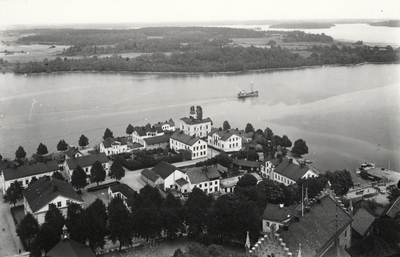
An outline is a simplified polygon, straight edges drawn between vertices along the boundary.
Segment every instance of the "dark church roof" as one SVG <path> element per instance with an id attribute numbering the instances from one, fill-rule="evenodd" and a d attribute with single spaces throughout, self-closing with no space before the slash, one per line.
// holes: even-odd
<path id="1" fill-rule="evenodd" d="M 95 255 L 87 245 L 86 247 L 86 245 L 70 239 L 66 238 L 61 241 L 50 250 L 46 255 L 46 257 L 95 257 Z"/>

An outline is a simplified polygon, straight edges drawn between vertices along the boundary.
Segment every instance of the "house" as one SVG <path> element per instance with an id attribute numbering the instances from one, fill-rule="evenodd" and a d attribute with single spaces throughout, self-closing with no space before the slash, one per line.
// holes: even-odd
<path id="1" fill-rule="evenodd" d="M 392 204 L 386 207 L 386 208 L 381 215 L 381 217 L 395 219 L 396 215 L 400 213 L 400 197 L 398 197 Z"/>
<path id="2" fill-rule="evenodd" d="M 238 175 L 240 176 L 236 176 L 224 178 L 223 177 L 220 181 L 220 191 L 223 193 L 233 193 L 236 185 L 239 180 L 243 175 Z M 252 175 L 257 179 L 257 183 L 258 183 L 263 180 L 262 179 L 257 173 L 253 172 L 254 173 L 247 173 Z"/>
<path id="3" fill-rule="evenodd" d="M 185 117 L 180 119 L 181 120 L 180 125 L 180 130 L 185 134 L 191 136 L 195 136 L 201 138 L 207 137 L 207 136 L 211 131 L 212 122 L 210 118 L 208 117 L 204 119 L 202 117 L 202 110 L 200 106 L 197 106 L 197 110 L 195 112 L 195 109 L 193 105 L 190 110 L 190 114 L 189 118 Z"/>
<path id="4" fill-rule="evenodd" d="M 97 161 L 99 161 L 102 165 L 107 174 L 110 168 L 110 161 L 104 152 L 99 154 L 94 154 L 78 157 L 79 158 L 66 159 L 63 165 L 63 170 L 62 172 L 64 176 L 65 177 L 70 181 L 73 171 L 79 166 L 85 171 L 88 176 L 90 176 L 90 171 L 93 164 Z"/>
<path id="5" fill-rule="evenodd" d="M 147 138 L 153 137 L 160 136 L 164 134 L 162 127 L 151 127 L 149 124 L 148 126 L 136 127 L 135 127 L 133 132 L 132 135 L 132 142 L 135 143 L 135 142 L 144 145 L 144 144 L 143 140 Z"/>
<path id="6" fill-rule="evenodd" d="M 270 231 L 271 226 L 273 226 L 277 229 L 281 228 L 286 223 L 293 217 L 301 215 L 301 210 L 296 209 L 297 206 L 291 206 L 287 207 L 282 204 L 277 205 L 268 203 L 263 213 L 262 220 L 262 224 L 263 232 L 267 232 Z"/>
<path id="7" fill-rule="evenodd" d="M 54 246 L 50 251 L 46 253 L 45 257 L 94 257 L 96 256 L 88 246 L 74 240 L 70 239 L 69 234 L 65 225 L 64 225 L 63 229 L 63 233 L 61 236 L 61 241 Z"/>
<path id="8" fill-rule="evenodd" d="M 160 128 L 164 131 L 175 131 L 175 123 L 171 118 L 169 121 L 161 122 L 159 122 L 153 125 L 154 128 L 162 127 Z"/>
<path id="9" fill-rule="evenodd" d="M 112 138 L 110 137 L 106 139 L 100 144 L 100 153 L 105 153 L 106 156 L 114 155 L 122 153 L 128 152 L 128 140 L 126 137 L 118 138 Z"/>
<path id="10" fill-rule="evenodd" d="M 50 176 L 56 171 L 60 170 L 57 160 L 54 160 L 45 162 L 33 164 L 29 163 L 30 164 L 26 163 L 21 166 L 15 168 L 7 167 L 1 170 L 0 179 L 1 184 L 3 193 L 4 195 L 11 183 L 17 180 L 21 182 L 23 187 L 27 187 L 31 181 L 33 177 L 39 178 L 45 176 Z"/>
<path id="11" fill-rule="evenodd" d="M 159 163 L 150 170 L 144 169 L 141 174 L 141 177 L 143 181 L 152 186 L 160 186 L 164 190 L 168 188 L 172 189 L 176 187 L 175 182 L 181 178 L 184 178 L 184 173 L 175 166 L 164 161 L 162 161 Z"/>
<path id="12" fill-rule="evenodd" d="M 363 208 L 362 208 L 357 211 L 357 212 L 353 217 L 353 222 L 352 226 L 353 232 L 352 234 L 354 238 L 363 240 L 371 234 L 372 234 L 373 230 L 373 226 L 375 219 L 375 217 Z"/>
<path id="13" fill-rule="evenodd" d="M 262 162 L 255 161 L 251 161 L 243 159 L 233 159 L 232 163 L 235 168 L 236 166 L 239 170 L 254 171 L 260 171 L 261 163 Z"/>
<path id="14" fill-rule="evenodd" d="M 151 149 L 155 149 L 160 148 L 165 149 L 169 146 L 171 134 L 163 134 L 165 135 L 151 137 L 143 139 L 144 147 L 144 148 L 148 150 Z"/>
<path id="15" fill-rule="evenodd" d="M 222 151 L 227 152 L 231 152 L 238 151 L 242 149 L 242 141 L 241 132 L 238 130 L 229 129 L 227 130 L 222 130 L 215 128 L 214 127 L 208 135 L 208 143 L 210 146 Z"/>
<path id="16" fill-rule="evenodd" d="M 137 194 L 137 192 L 127 185 L 122 183 L 120 184 L 113 185 L 108 188 L 109 201 L 110 201 L 116 197 L 120 197 L 128 208 L 129 210 L 129 207 L 127 203 L 127 200 L 131 200 L 135 198 Z"/>
<path id="17" fill-rule="evenodd" d="M 192 159 L 196 159 L 200 158 L 207 157 L 207 143 L 199 138 L 195 136 L 191 136 L 187 135 L 181 131 L 176 131 L 170 138 L 170 148 L 176 151 L 182 150 L 181 149 L 190 151 L 192 155 L 191 154 Z"/>
<path id="18" fill-rule="evenodd" d="M 336 199 L 333 195 L 328 195 L 319 196 L 314 203 L 306 208 L 303 216 L 299 215 L 294 216 L 275 232 L 275 226 L 254 246 L 248 255 L 261 257 L 274 256 L 305 256 L 309 257 L 320 256 L 350 256 L 345 250 L 349 248 L 351 244 L 351 231 L 352 217 Z M 275 247 L 277 242 L 279 242 L 280 247 Z"/>
<path id="19" fill-rule="evenodd" d="M 80 157 L 84 155 L 82 152 L 81 153 L 77 147 L 70 146 L 67 150 L 63 152 L 65 154 L 65 158 L 68 159 L 76 158 Z"/>
<path id="20" fill-rule="evenodd" d="M 220 178 L 221 176 L 219 172 L 216 168 L 211 166 L 201 167 L 192 168 L 186 171 L 184 178 L 188 183 L 186 183 L 183 181 L 177 181 L 177 188 L 181 193 L 191 192 L 194 188 L 198 188 L 202 190 L 206 193 L 214 193 L 220 191 Z"/>
<path id="21" fill-rule="evenodd" d="M 65 181 L 45 176 L 33 183 L 29 186 L 23 191 L 24 205 L 24 210 L 25 214 L 30 213 L 37 219 L 39 224 L 44 223 L 45 219 L 45 215 L 49 208 L 49 204 L 54 204 L 62 213 L 65 217 L 67 214 L 67 207 L 73 202 L 82 205 L 84 202 L 82 198 L 76 193 L 71 184 Z"/>
<path id="22" fill-rule="evenodd" d="M 286 186 L 297 182 L 299 179 L 304 178 L 317 177 L 318 173 L 313 169 L 309 168 L 306 164 L 302 163 L 299 165 L 293 163 L 293 159 L 283 158 L 281 162 L 273 169 L 269 175 L 269 179 L 285 184 Z"/>
<path id="23" fill-rule="evenodd" d="M 262 164 L 261 165 L 260 170 L 262 177 L 271 179 L 271 175 L 276 166 L 282 162 L 282 159 L 280 158 L 272 158 L 271 155 L 268 155 L 264 160 Z"/>

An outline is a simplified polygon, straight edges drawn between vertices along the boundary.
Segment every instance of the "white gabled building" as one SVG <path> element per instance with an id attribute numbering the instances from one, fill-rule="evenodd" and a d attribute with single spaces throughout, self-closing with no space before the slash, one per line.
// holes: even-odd
<path id="1" fill-rule="evenodd" d="M 128 152 L 128 142 L 127 138 L 121 137 L 123 138 L 116 138 L 118 139 L 112 138 L 108 138 L 101 143 L 100 146 L 100 153 L 105 153 L 106 155 L 107 156 L 119 154 Z"/>
<path id="2" fill-rule="evenodd" d="M 135 128 L 132 134 L 132 142 L 135 143 L 139 143 L 142 145 L 144 145 L 144 139 L 153 137 L 160 136 L 164 135 L 164 131 L 163 131 L 162 127 L 156 127 L 144 126 L 142 127 L 135 127 Z"/>
<path id="3" fill-rule="evenodd" d="M 24 210 L 25 214 L 30 213 L 37 219 L 39 224 L 44 223 L 45 219 L 45 213 L 49 210 L 49 204 L 54 204 L 61 212 L 65 217 L 67 214 L 67 209 L 69 205 L 73 202 L 78 204 L 83 205 L 84 201 L 75 191 L 72 186 L 72 185 L 67 182 L 46 176 L 41 178 L 37 181 L 33 183 L 29 186 L 23 191 L 24 203 Z"/>
<path id="4" fill-rule="evenodd" d="M 69 181 L 70 181 L 73 171 L 79 166 L 85 171 L 88 176 L 90 175 L 90 171 L 93 164 L 97 161 L 99 161 L 102 165 L 107 174 L 108 174 L 111 164 L 110 166 L 110 161 L 106 155 L 104 154 L 106 153 L 102 153 L 98 154 L 95 154 L 82 156 L 77 158 L 67 159 L 65 161 L 63 165 L 63 169 L 62 173 L 65 178 Z"/>
<path id="5" fill-rule="evenodd" d="M 207 143 L 199 138 L 194 136 L 190 136 L 185 134 L 181 131 L 182 132 L 176 131 L 170 138 L 170 148 L 176 151 L 182 150 L 187 150 L 191 151 L 192 155 L 192 159 L 196 159 L 200 158 L 207 157 L 207 152 L 208 150 Z"/>
<path id="6" fill-rule="evenodd" d="M 164 131 L 175 131 L 175 123 L 171 118 L 169 121 L 161 122 L 159 122 L 153 125 L 153 127 L 157 129 L 157 128 L 162 127 L 160 128 Z"/>
<path id="7" fill-rule="evenodd" d="M 195 136 L 201 138 L 205 138 L 211 132 L 212 120 L 208 117 L 204 119 L 202 117 L 202 110 L 200 106 L 197 106 L 197 110 L 195 112 L 195 109 L 193 105 L 190 110 L 190 114 L 189 118 L 185 117 L 180 119 L 181 120 L 180 125 L 180 130 L 185 134 L 191 136 Z"/>
<path id="8" fill-rule="evenodd" d="M 222 130 L 215 128 L 214 127 L 208 135 L 208 144 L 213 147 L 219 150 L 221 150 L 225 152 L 229 152 L 238 151 L 242 149 L 242 132 L 238 130 L 228 129 L 230 130 Z"/>
<path id="9" fill-rule="evenodd" d="M 185 179 L 189 182 L 189 192 L 191 192 L 194 188 L 198 188 L 202 190 L 206 193 L 214 193 L 220 191 L 220 180 L 221 176 L 218 170 L 215 167 L 210 166 L 206 167 L 201 167 L 188 170 L 185 175 Z M 186 190 L 181 190 L 182 194 Z"/>

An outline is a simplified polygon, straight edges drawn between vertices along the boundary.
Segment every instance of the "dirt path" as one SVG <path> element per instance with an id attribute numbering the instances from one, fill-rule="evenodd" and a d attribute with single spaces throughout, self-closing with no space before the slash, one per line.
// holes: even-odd
<path id="1" fill-rule="evenodd" d="M 18 253 L 18 251 L 13 238 L 13 234 L 16 234 L 15 230 L 15 226 L 13 222 L 11 214 L 10 209 L 12 205 L 3 202 L 3 195 L 4 194 L 0 193 L 0 198 L 1 196 L 0 203 L 0 255 L 3 256 L 10 256 L 14 255 Z"/>

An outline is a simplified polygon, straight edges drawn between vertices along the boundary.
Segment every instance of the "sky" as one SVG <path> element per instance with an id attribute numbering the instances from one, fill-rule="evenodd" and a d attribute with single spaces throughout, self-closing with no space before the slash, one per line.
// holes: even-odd
<path id="1" fill-rule="evenodd" d="M 276 20 L 299 19 L 400 19 L 400 0 L 277 0 L 165 0 L 0 0 L 0 25 L 16 25 L 20 24 L 39 25 L 93 23 L 131 23 L 182 22 L 186 21 L 195 22 L 201 21 L 252 20 Z"/>

